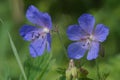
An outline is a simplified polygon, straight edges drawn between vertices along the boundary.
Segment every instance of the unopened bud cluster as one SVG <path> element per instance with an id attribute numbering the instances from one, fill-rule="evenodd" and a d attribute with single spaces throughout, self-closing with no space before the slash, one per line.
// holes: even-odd
<path id="1" fill-rule="evenodd" d="M 77 80 L 78 75 L 77 74 L 77 69 L 74 64 L 74 61 L 71 59 L 69 63 L 69 66 L 67 70 L 66 71 L 66 80 Z"/>
<path id="2" fill-rule="evenodd" d="M 69 66 L 67 70 L 66 71 L 66 80 L 78 80 L 80 78 L 84 78 L 88 75 L 88 71 L 82 68 L 77 68 L 75 65 L 73 60 L 71 59 L 69 63 Z"/>

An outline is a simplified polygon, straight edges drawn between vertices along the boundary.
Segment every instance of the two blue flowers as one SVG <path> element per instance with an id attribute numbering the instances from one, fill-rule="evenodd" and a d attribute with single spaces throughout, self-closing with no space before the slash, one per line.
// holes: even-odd
<path id="1" fill-rule="evenodd" d="M 68 54 L 69 58 L 75 59 L 79 59 L 83 57 L 86 51 L 88 51 L 87 59 L 89 60 L 96 59 L 98 57 L 99 47 L 100 42 L 103 42 L 105 40 L 109 33 L 109 29 L 104 25 L 102 24 L 98 24 L 94 30 L 94 28 L 95 20 L 93 16 L 89 14 L 82 14 L 84 15 L 80 16 L 78 20 L 79 24 L 80 25 L 70 25 L 67 30 L 67 34 L 69 39 L 76 42 L 73 43 L 68 46 Z M 20 34 L 23 38 L 23 39 L 27 41 L 31 41 L 29 48 L 31 56 L 34 57 L 41 56 L 44 52 L 46 48 L 49 53 L 51 49 L 51 37 L 50 32 L 52 28 L 52 21 L 50 15 L 48 13 L 44 13 L 40 12 L 37 8 L 32 5 L 27 9 L 26 15 L 27 19 L 32 23 L 38 26 L 40 26 L 40 28 L 35 27 L 30 25 L 23 25 L 21 29 L 20 30 Z"/>

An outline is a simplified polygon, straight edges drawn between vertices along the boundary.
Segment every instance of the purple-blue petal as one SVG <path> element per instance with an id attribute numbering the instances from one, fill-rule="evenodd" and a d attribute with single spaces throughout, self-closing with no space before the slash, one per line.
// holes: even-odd
<path id="1" fill-rule="evenodd" d="M 90 60 L 96 59 L 98 57 L 99 49 L 99 43 L 97 42 L 93 42 L 92 41 L 91 46 L 88 52 L 87 59 Z"/>
<path id="2" fill-rule="evenodd" d="M 67 35 L 69 39 L 73 41 L 77 41 L 81 39 L 82 38 L 87 35 L 84 31 L 85 30 L 81 29 L 82 28 L 78 25 L 70 25 L 67 30 Z"/>
<path id="3" fill-rule="evenodd" d="M 51 50 L 51 37 L 50 33 L 47 33 L 47 51 L 50 52 Z"/>
<path id="4" fill-rule="evenodd" d="M 94 16 L 93 16 L 90 14 L 85 14 L 81 15 L 78 19 L 78 21 L 80 26 L 86 33 L 91 34 L 93 30 L 95 22 L 95 20 Z"/>
<path id="5" fill-rule="evenodd" d="M 35 24 L 42 27 L 46 27 L 50 29 L 52 28 L 52 23 L 50 15 L 47 13 L 43 13 L 38 10 L 35 6 L 31 5 L 32 6 L 29 6 L 28 10 L 27 8 L 26 16 L 28 20 L 34 24 Z"/>
<path id="6" fill-rule="evenodd" d="M 36 31 L 37 30 L 39 29 L 33 26 L 28 25 L 24 25 L 20 28 L 19 32 L 21 36 L 22 36 L 24 40 L 31 41 L 32 37 L 32 32 Z"/>
<path id="7" fill-rule="evenodd" d="M 96 40 L 102 42 L 105 40 L 106 40 L 107 37 L 109 33 L 109 28 L 102 24 L 98 24 L 96 27 L 94 34 Z"/>
<path id="8" fill-rule="evenodd" d="M 44 53 L 46 45 L 46 36 L 45 38 L 37 39 L 32 42 L 31 43 L 29 47 L 31 56 L 34 57 L 40 56 Z"/>
<path id="9" fill-rule="evenodd" d="M 79 59 L 83 57 L 86 50 L 87 49 L 83 49 L 81 46 L 81 43 L 80 42 L 76 42 L 71 44 L 68 46 L 68 57 L 72 59 Z"/>

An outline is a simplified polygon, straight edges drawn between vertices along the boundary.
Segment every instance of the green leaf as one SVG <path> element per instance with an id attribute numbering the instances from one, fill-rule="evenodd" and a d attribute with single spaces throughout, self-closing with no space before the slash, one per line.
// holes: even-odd
<path id="1" fill-rule="evenodd" d="M 62 75 L 65 75 L 66 69 L 64 68 L 57 68 L 56 72 L 57 70 L 57 74 L 58 73 Z"/>
<path id="2" fill-rule="evenodd" d="M 25 60 L 24 64 L 25 70 L 27 74 L 28 80 L 46 80 L 49 78 L 45 76 L 48 76 L 48 74 L 51 70 L 51 69 L 54 64 L 55 60 L 53 59 L 52 58 L 52 54 L 50 53 L 51 54 L 47 53 L 45 53 L 41 56 L 39 56 L 35 58 L 30 57 L 32 56 L 27 56 L 29 57 Z"/>
<path id="3" fill-rule="evenodd" d="M 61 80 L 66 80 L 66 77 L 64 76 L 62 76 L 58 79 Z"/>
<path id="4" fill-rule="evenodd" d="M 86 78 L 79 78 L 79 80 L 92 80 L 94 79 Z"/>
<path id="5" fill-rule="evenodd" d="M 11 46 L 12 49 L 15 57 L 19 66 L 21 71 L 24 78 L 24 80 L 27 80 L 27 78 L 23 67 L 21 62 L 16 48 L 11 37 L 10 33 L 8 31 L 8 34 Z"/>

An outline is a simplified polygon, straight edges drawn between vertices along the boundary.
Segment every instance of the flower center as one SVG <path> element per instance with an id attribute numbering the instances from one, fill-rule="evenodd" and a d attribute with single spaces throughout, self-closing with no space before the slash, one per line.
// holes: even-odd
<path id="1" fill-rule="evenodd" d="M 87 49 L 89 49 L 91 46 L 92 41 L 94 40 L 94 36 L 92 35 L 90 35 L 85 38 L 83 38 L 81 42 L 82 42 L 82 48 Z"/>
<path id="2" fill-rule="evenodd" d="M 92 35 L 90 35 L 89 38 L 91 41 L 95 40 L 94 36 Z"/>
<path id="3" fill-rule="evenodd" d="M 37 40 L 35 39 L 40 39 L 45 37 L 48 32 L 49 34 L 49 29 L 47 28 L 43 28 L 42 31 L 40 30 L 37 31 L 32 33 L 32 41 Z"/>
<path id="4" fill-rule="evenodd" d="M 43 32 L 48 33 L 49 33 L 49 29 L 47 28 L 43 28 Z"/>

